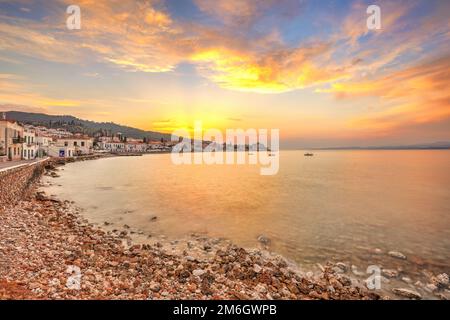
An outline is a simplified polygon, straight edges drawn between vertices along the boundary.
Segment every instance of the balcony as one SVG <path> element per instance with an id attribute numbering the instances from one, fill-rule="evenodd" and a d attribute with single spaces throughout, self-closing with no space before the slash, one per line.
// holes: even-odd
<path id="1" fill-rule="evenodd" d="M 13 138 L 12 139 L 12 144 L 20 144 L 25 142 L 24 138 L 22 137 L 15 137 Z"/>

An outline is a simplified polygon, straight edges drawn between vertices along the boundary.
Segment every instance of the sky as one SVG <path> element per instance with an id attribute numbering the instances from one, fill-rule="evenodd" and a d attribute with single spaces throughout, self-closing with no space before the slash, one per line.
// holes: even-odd
<path id="1" fill-rule="evenodd" d="M 203 128 L 232 129 L 279 129 L 282 148 L 317 147 L 397 145 L 450 140 L 450 92 L 448 83 L 450 68 L 450 1 L 430 0 L 349 1 L 343 0 L 144 0 L 76 0 L 8 1 L 0 0 L 0 110 L 16 110 L 54 114 L 68 114 L 95 121 L 111 121 L 144 129 L 170 133 L 181 128 L 192 130 L 195 121 L 202 121 Z M 66 25 L 68 5 L 79 5 L 81 12 L 81 30 L 69 30 Z M 367 6 L 377 4 L 381 11 L 381 30 L 370 30 L 367 26 Z"/>

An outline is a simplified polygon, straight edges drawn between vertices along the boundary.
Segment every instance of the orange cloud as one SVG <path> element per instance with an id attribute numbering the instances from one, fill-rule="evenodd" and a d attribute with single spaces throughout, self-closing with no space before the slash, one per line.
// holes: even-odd
<path id="1" fill-rule="evenodd" d="M 341 82 L 358 78 L 359 74 L 366 73 L 377 76 L 389 72 L 388 67 L 414 47 L 419 53 L 421 45 L 430 37 L 430 31 L 448 40 L 448 23 L 442 24 L 444 17 L 419 21 L 424 28 L 405 32 L 403 18 L 416 4 L 406 3 L 383 2 L 383 32 L 370 34 L 365 26 L 366 12 L 363 3 L 356 3 L 345 21 L 337 21 L 336 33 L 319 40 L 312 38 L 295 45 L 285 44 L 275 27 L 266 34 L 251 37 L 238 30 L 244 26 L 238 22 L 252 23 L 261 17 L 266 10 L 285 6 L 290 9 L 296 1 L 284 0 L 280 3 L 273 0 L 240 1 L 236 0 L 220 0 L 216 1 L 196 0 L 195 3 L 202 12 L 222 20 L 225 24 L 217 27 L 197 22 L 180 22 L 173 19 L 164 6 L 164 2 L 159 0 L 145 1 L 123 0 L 112 3 L 106 0 L 81 0 L 76 3 L 82 8 L 82 31 L 68 32 L 65 28 L 65 14 L 54 15 L 39 22 L 34 22 L 25 19 L 2 17 L 0 23 L 1 49 L 7 51 L 51 61 L 82 64 L 87 60 L 105 62 L 129 71 L 153 72 L 170 72 L 183 62 L 194 64 L 202 75 L 223 88 L 242 91 L 277 93 L 320 85 L 319 91 L 332 92 L 339 96 L 353 96 L 364 95 L 368 92 L 383 96 L 387 94 L 383 84 L 372 81 Z M 410 86 L 425 87 L 427 82 L 418 78 Z M 448 5 L 442 3 L 437 11 L 444 12 Z M 363 45 L 357 41 L 363 36 L 368 36 Z M 71 4 L 71 0 L 60 0 L 65 4 Z M 396 94 L 390 87 L 388 93 Z M 331 88 L 322 88 L 330 83 Z M 298 12 L 298 6 L 291 11 Z"/>
<path id="2" fill-rule="evenodd" d="M 450 118 L 450 95 L 448 91 L 448 82 L 450 66 L 450 55 L 445 57 L 422 63 L 404 70 L 400 70 L 390 75 L 371 81 L 339 83 L 333 85 L 329 92 L 333 92 L 338 98 L 345 98 L 367 96 L 381 97 L 380 106 L 371 113 L 353 118 L 349 120 L 349 127 L 362 129 L 366 131 L 372 131 L 391 132 L 402 127 L 437 122 Z"/>
<path id="3" fill-rule="evenodd" d="M 315 62 L 316 58 L 325 55 L 331 48 L 325 43 L 319 43 L 292 49 L 285 48 L 277 50 L 272 50 L 259 54 L 251 52 L 232 50 L 223 47 L 202 49 L 192 55 L 191 60 L 200 64 L 204 75 L 225 88 L 246 91 L 275 93 L 282 92 L 331 81 L 344 77 L 343 73 L 338 70 L 325 67 Z"/>

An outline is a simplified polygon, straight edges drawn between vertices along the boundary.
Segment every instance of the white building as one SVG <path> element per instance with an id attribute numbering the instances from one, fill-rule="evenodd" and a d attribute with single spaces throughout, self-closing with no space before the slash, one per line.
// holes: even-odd
<path id="1" fill-rule="evenodd" d="M 126 143 L 125 144 L 125 151 L 128 152 L 133 152 L 142 153 L 147 151 L 148 147 L 149 146 L 145 143 L 133 142 L 128 142 Z"/>
<path id="2" fill-rule="evenodd" d="M 56 146 L 59 147 L 66 147 L 73 148 L 75 152 L 74 156 L 85 155 L 94 153 L 93 152 L 93 139 L 88 137 L 72 137 L 68 138 L 58 138 L 56 142 Z"/>
<path id="3" fill-rule="evenodd" d="M 53 144 L 53 142 L 52 138 L 47 136 L 41 135 L 37 135 L 36 137 L 36 141 L 38 148 L 38 153 L 39 157 L 42 157 L 49 154 L 49 146 Z"/>
<path id="4" fill-rule="evenodd" d="M 74 147 L 65 146 L 49 145 L 47 151 L 48 149 L 47 154 L 52 157 L 67 158 L 73 157 L 76 155 Z"/>
<path id="5" fill-rule="evenodd" d="M 38 147 L 36 141 L 36 134 L 34 130 L 29 128 L 24 127 L 23 134 L 24 141 L 22 147 L 22 158 L 26 160 L 31 160 L 37 157 L 38 153 Z"/>
<path id="6" fill-rule="evenodd" d="M 22 149 L 24 140 L 23 137 L 23 127 L 15 121 L 11 120 L 6 120 L 6 116 L 4 114 L 2 119 L 0 119 L 0 155 L 3 160 L 9 160 L 16 161 L 22 159 Z"/>
<path id="7" fill-rule="evenodd" d="M 101 150 L 105 150 L 111 152 L 124 152 L 125 150 L 125 144 L 120 142 L 100 142 L 98 145 Z"/>
<path id="8" fill-rule="evenodd" d="M 48 147 L 52 141 L 52 138 L 45 136 L 37 136 L 36 138 L 36 142 L 38 146 L 44 148 L 44 147 Z"/>

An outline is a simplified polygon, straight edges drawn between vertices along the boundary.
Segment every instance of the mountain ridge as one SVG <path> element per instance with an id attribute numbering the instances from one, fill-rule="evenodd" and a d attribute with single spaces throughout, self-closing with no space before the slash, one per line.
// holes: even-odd
<path id="1" fill-rule="evenodd" d="M 99 122 L 81 119 L 70 115 L 51 115 L 43 113 L 38 113 L 18 111 L 6 111 L 6 118 L 26 124 L 39 125 L 55 128 L 62 128 L 73 133 L 83 133 L 92 136 L 98 133 L 101 133 L 111 135 L 121 132 L 124 136 L 139 139 L 146 138 L 152 140 L 170 140 L 172 135 L 153 131 L 148 131 L 112 122 Z"/>

